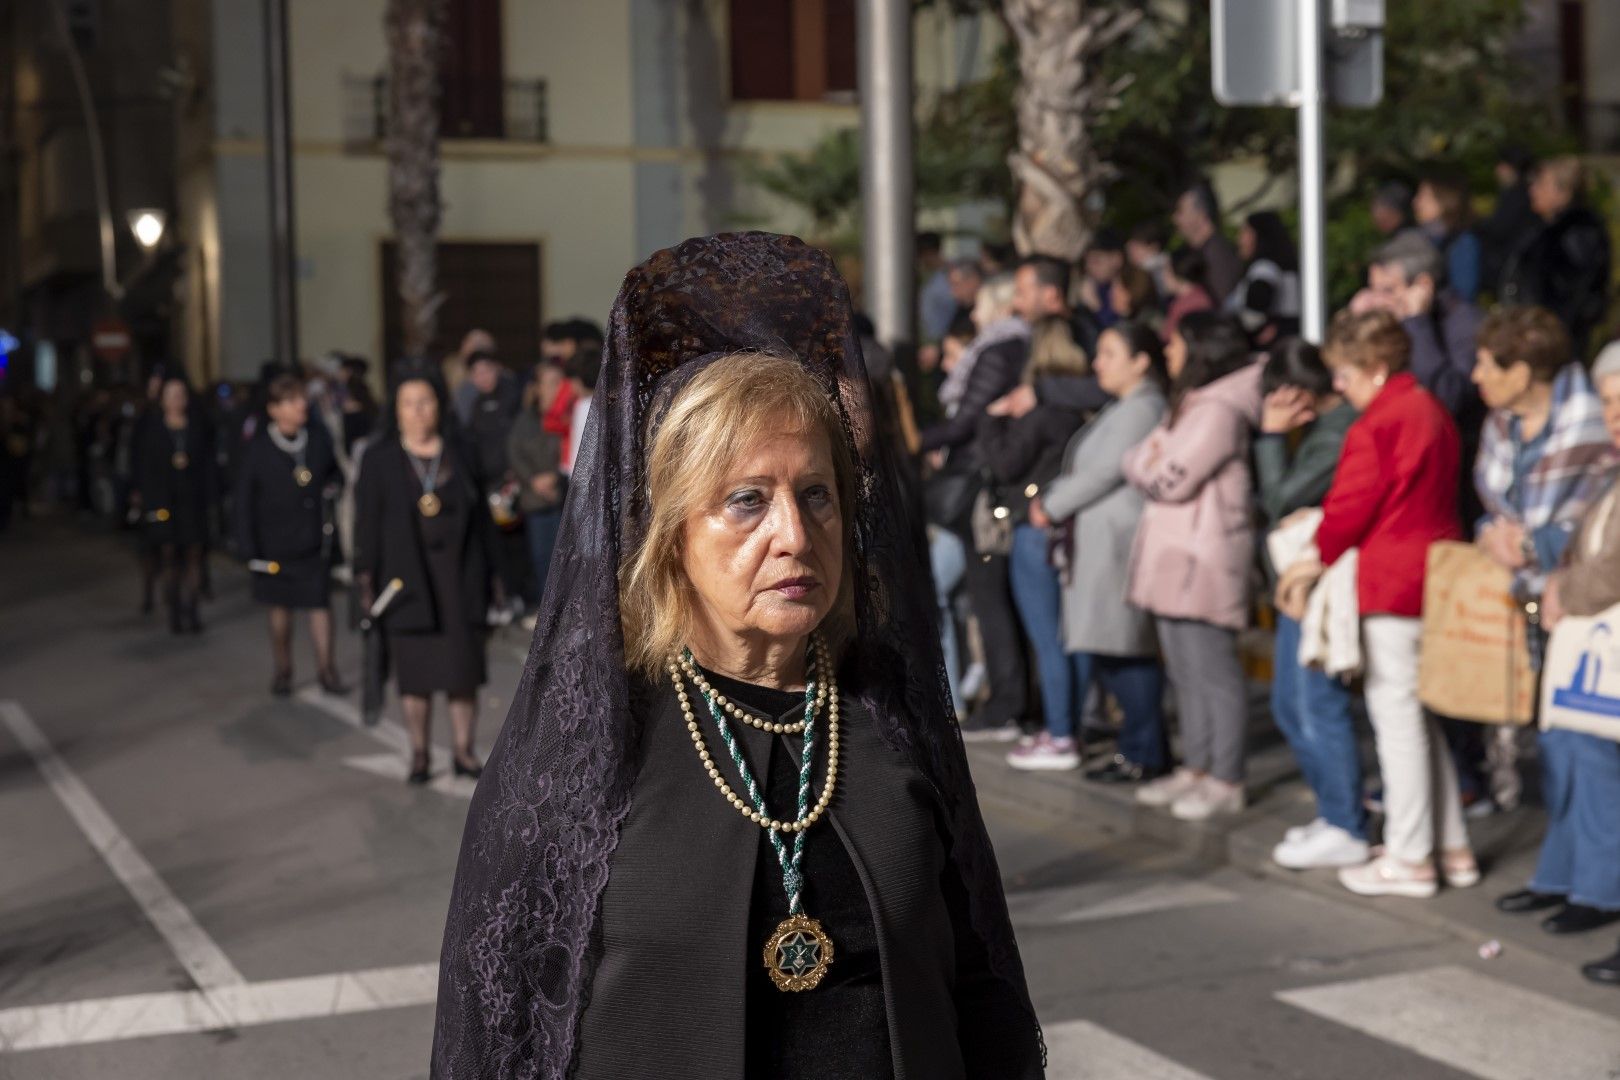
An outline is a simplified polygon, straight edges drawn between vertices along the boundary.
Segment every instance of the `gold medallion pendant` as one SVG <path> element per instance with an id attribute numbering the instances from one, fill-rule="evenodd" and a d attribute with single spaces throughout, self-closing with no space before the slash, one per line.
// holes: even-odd
<path id="1" fill-rule="evenodd" d="M 301 467 L 294 471 L 294 479 L 298 486 L 303 487 L 307 486 L 313 481 L 313 472 L 307 468 Z"/>
<path id="2" fill-rule="evenodd" d="M 426 492 L 419 497 L 417 504 L 419 511 L 424 517 L 431 518 L 438 516 L 442 506 L 440 498 L 432 492 Z"/>
<path id="3" fill-rule="evenodd" d="M 175 451 L 171 458 L 171 464 L 174 469 L 179 470 L 184 470 L 188 468 L 189 464 L 189 457 L 185 451 Z"/>
<path id="4" fill-rule="evenodd" d="M 834 945 L 818 920 L 794 914 L 781 922 L 766 943 L 763 952 L 764 963 L 773 982 L 780 991 L 794 992 L 812 990 L 822 981 L 834 959 Z"/>

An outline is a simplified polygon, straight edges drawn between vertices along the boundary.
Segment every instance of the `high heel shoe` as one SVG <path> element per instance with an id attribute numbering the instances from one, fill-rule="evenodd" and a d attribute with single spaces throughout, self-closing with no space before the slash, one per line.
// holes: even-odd
<path id="1" fill-rule="evenodd" d="M 407 782 L 413 785 L 425 785 L 431 778 L 430 765 L 430 757 L 427 752 L 413 754 L 411 770 L 407 777 Z"/>
<path id="2" fill-rule="evenodd" d="M 464 764 L 459 755 L 453 755 L 453 771 L 455 776 L 470 778 L 476 780 L 481 776 L 483 766 L 476 762 L 470 765 Z"/>

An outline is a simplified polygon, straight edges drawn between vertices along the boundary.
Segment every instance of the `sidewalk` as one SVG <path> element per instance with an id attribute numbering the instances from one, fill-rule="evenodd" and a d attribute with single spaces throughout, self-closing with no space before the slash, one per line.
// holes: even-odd
<path id="1" fill-rule="evenodd" d="M 1314 803 L 1287 747 L 1271 723 L 1261 700 L 1257 700 L 1250 729 L 1249 808 L 1236 818 L 1200 823 L 1179 821 L 1166 812 L 1137 805 L 1133 786 L 1102 784 L 1085 780 L 1082 772 L 1019 772 L 1004 762 L 1010 744 L 969 744 L 968 754 L 981 797 L 1019 804 L 1033 813 L 1056 820 L 1086 819 L 1120 835 L 1153 840 L 1188 852 L 1214 865 L 1227 865 L 1258 877 L 1358 905 L 1367 905 L 1406 921 L 1453 934 L 1477 946 L 1496 939 L 1505 950 L 1522 949 L 1571 967 L 1571 977 L 1579 980 L 1576 967 L 1615 950 L 1615 934 L 1608 930 L 1570 937 L 1555 937 L 1539 929 L 1539 916 L 1508 917 L 1494 909 L 1496 897 L 1522 887 L 1532 872 L 1543 835 L 1545 814 L 1538 804 L 1467 823 L 1485 878 L 1474 889 L 1445 889 L 1432 901 L 1359 898 L 1339 885 L 1334 871 L 1288 871 L 1271 862 L 1271 852 L 1289 826 L 1304 824 L 1313 817 Z M 1364 760 L 1372 767 L 1371 747 L 1364 745 Z"/>

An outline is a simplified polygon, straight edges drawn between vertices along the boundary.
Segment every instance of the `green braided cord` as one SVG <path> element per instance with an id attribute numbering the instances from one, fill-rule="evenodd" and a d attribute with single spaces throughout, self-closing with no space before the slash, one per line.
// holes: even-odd
<path id="1" fill-rule="evenodd" d="M 703 697 L 742 781 L 752 806 L 763 817 L 769 818 L 766 803 L 727 720 L 711 692 L 704 692 Z M 791 915 L 802 915 L 801 893 L 803 880 L 800 869 L 806 830 L 801 830 L 794 834 L 793 850 L 790 854 L 779 830 L 767 830 L 783 873 L 783 880 Z M 812 667 L 812 677 L 807 683 L 804 711 L 804 746 L 799 775 L 797 820 L 803 820 L 808 814 L 813 769 L 816 702 L 815 671 Z M 688 649 L 685 654 L 686 659 L 695 664 L 695 660 Z"/>

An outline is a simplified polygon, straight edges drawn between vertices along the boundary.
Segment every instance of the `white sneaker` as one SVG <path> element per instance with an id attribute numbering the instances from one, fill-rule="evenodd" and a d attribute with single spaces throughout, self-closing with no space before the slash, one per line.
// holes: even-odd
<path id="1" fill-rule="evenodd" d="M 1411 866 L 1385 853 L 1380 853 L 1364 865 L 1339 870 L 1339 881 L 1350 891 L 1363 896 L 1397 896 L 1419 899 L 1433 898 L 1438 890 L 1437 876 L 1433 865 Z"/>
<path id="2" fill-rule="evenodd" d="M 1324 818 L 1318 817 L 1305 825 L 1292 827 L 1286 830 L 1284 836 L 1284 842 L 1295 843 L 1305 839 L 1328 825 Z"/>
<path id="3" fill-rule="evenodd" d="M 1221 781 L 1211 776 L 1205 776 L 1198 785 L 1175 800 L 1170 807 L 1173 816 L 1183 821 L 1204 821 L 1219 815 L 1235 815 L 1241 813 L 1245 806 L 1245 793 L 1242 785 Z"/>
<path id="4" fill-rule="evenodd" d="M 1136 800 L 1141 804 L 1153 807 L 1167 807 L 1179 798 L 1199 785 L 1202 775 L 1178 766 L 1172 773 L 1147 783 L 1138 788 L 1135 795 Z"/>
<path id="5" fill-rule="evenodd" d="M 1361 866 L 1369 859 L 1369 844 L 1364 840 L 1358 839 L 1342 829 L 1323 822 L 1320 828 L 1293 839 L 1286 839 L 1274 849 L 1272 857 L 1278 865 L 1291 870 L 1301 870 Z"/>

